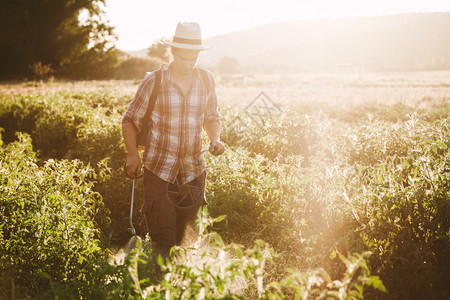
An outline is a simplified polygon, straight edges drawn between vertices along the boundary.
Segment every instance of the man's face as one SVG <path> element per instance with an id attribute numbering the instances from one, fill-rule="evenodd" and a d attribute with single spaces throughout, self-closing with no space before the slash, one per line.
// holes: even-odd
<path id="1" fill-rule="evenodd" d="M 173 65 L 176 71 L 177 72 L 185 76 L 190 76 L 197 63 L 198 57 L 200 51 L 196 50 L 189 50 L 181 49 L 177 48 L 177 49 L 172 48 L 172 53 L 174 58 Z"/>

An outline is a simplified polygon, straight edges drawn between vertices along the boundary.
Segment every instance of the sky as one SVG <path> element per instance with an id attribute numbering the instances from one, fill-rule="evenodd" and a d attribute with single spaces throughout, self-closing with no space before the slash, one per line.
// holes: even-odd
<path id="1" fill-rule="evenodd" d="M 110 25 L 115 27 L 115 32 L 118 36 L 117 47 L 122 50 L 140 50 L 148 47 L 154 42 L 162 38 L 172 38 L 178 22 L 187 21 L 197 22 L 201 25 L 203 39 L 214 36 L 247 29 L 270 23 L 293 20 L 351 17 L 377 16 L 419 12 L 450 12 L 450 0 L 310 0 L 172 0 L 106 0 L 105 13 Z"/>

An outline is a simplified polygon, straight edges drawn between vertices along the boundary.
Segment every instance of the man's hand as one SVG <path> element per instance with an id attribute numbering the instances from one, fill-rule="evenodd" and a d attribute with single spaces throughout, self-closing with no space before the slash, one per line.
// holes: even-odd
<path id="1" fill-rule="evenodd" d="M 128 176 L 129 177 L 133 179 L 140 176 L 141 174 L 142 165 L 141 160 L 138 154 L 136 155 L 137 154 L 133 155 L 128 155 L 127 157 L 127 161 L 125 167 L 126 172 Z"/>
<path id="2" fill-rule="evenodd" d="M 128 153 L 126 162 L 125 167 L 125 171 L 127 176 L 133 179 L 141 175 L 141 171 L 142 165 L 137 146 L 136 138 L 137 136 L 137 130 L 133 123 L 122 123 L 122 131 L 125 145 Z"/>
<path id="3" fill-rule="evenodd" d="M 220 133 L 220 121 L 218 120 L 211 120 L 213 121 L 209 121 L 205 122 L 203 126 L 211 142 L 210 145 L 209 149 L 208 149 L 211 154 L 217 156 L 222 154 L 225 150 L 225 148 L 223 144 L 219 141 Z"/>
<path id="4" fill-rule="evenodd" d="M 210 143 L 209 151 L 212 155 L 216 156 L 220 155 L 225 151 L 225 147 L 224 146 L 220 141 L 216 140 Z"/>

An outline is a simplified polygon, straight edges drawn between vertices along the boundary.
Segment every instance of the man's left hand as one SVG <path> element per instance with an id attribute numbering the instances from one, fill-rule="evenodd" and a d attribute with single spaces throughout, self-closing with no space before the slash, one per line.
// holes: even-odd
<path id="1" fill-rule="evenodd" d="M 216 156 L 220 155 L 225 151 L 225 147 L 224 146 L 221 142 L 217 140 L 218 141 L 212 141 L 210 144 L 209 151 L 212 155 Z"/>

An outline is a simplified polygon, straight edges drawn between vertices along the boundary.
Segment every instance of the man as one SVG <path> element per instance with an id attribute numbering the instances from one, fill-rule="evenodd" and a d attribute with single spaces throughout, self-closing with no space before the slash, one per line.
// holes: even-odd
<path id="1" fill-rule="evenodd" d="M 141 210 L 145 217 L 148 232 L 152 240 L 156 245 L 156 251 L 164 257 L 168 257 L 171 247 L 181 243 L 186 226 L 195 218 L 197 210 L 203 203 L 206 174 L 206 168 L 202 153 L 202 145 L 201 132 L 203 127 L 210 140 L 209 152 L 214 155 L 221 155 L 225 149 L 223 144 L 219 141 L 220 133 L 220 120 L 218 114 L 214 80 L 210 72 L 202 70 L 203 75 L 196 66 L 199 53 L 207 48 L 202 42 L 200 26 L 196 23 L 178 23 L 172 42 L 167 42 L 171 47 L 173 61 L 161 67 L 161 86 L 150 119 L 150 130 L 143 156 L 144 176 L 144 203 Z M 127 175 L 132 178 L 140 175 L 142 166 L 138 151 L 136 140 L 137 133 L 141 130 L 144 116 L 148 106 L 150 96 L 155 83 L 155 72 L 151 72 L 143 79 L 122 120 L 122 128 L 125 145 L 128 152 L 126 166 Z M 173 186 L 178 186 L 180 194 L 188 194 L 194 204 L 186 210 L 175 205 L 169 194 Z"/>

